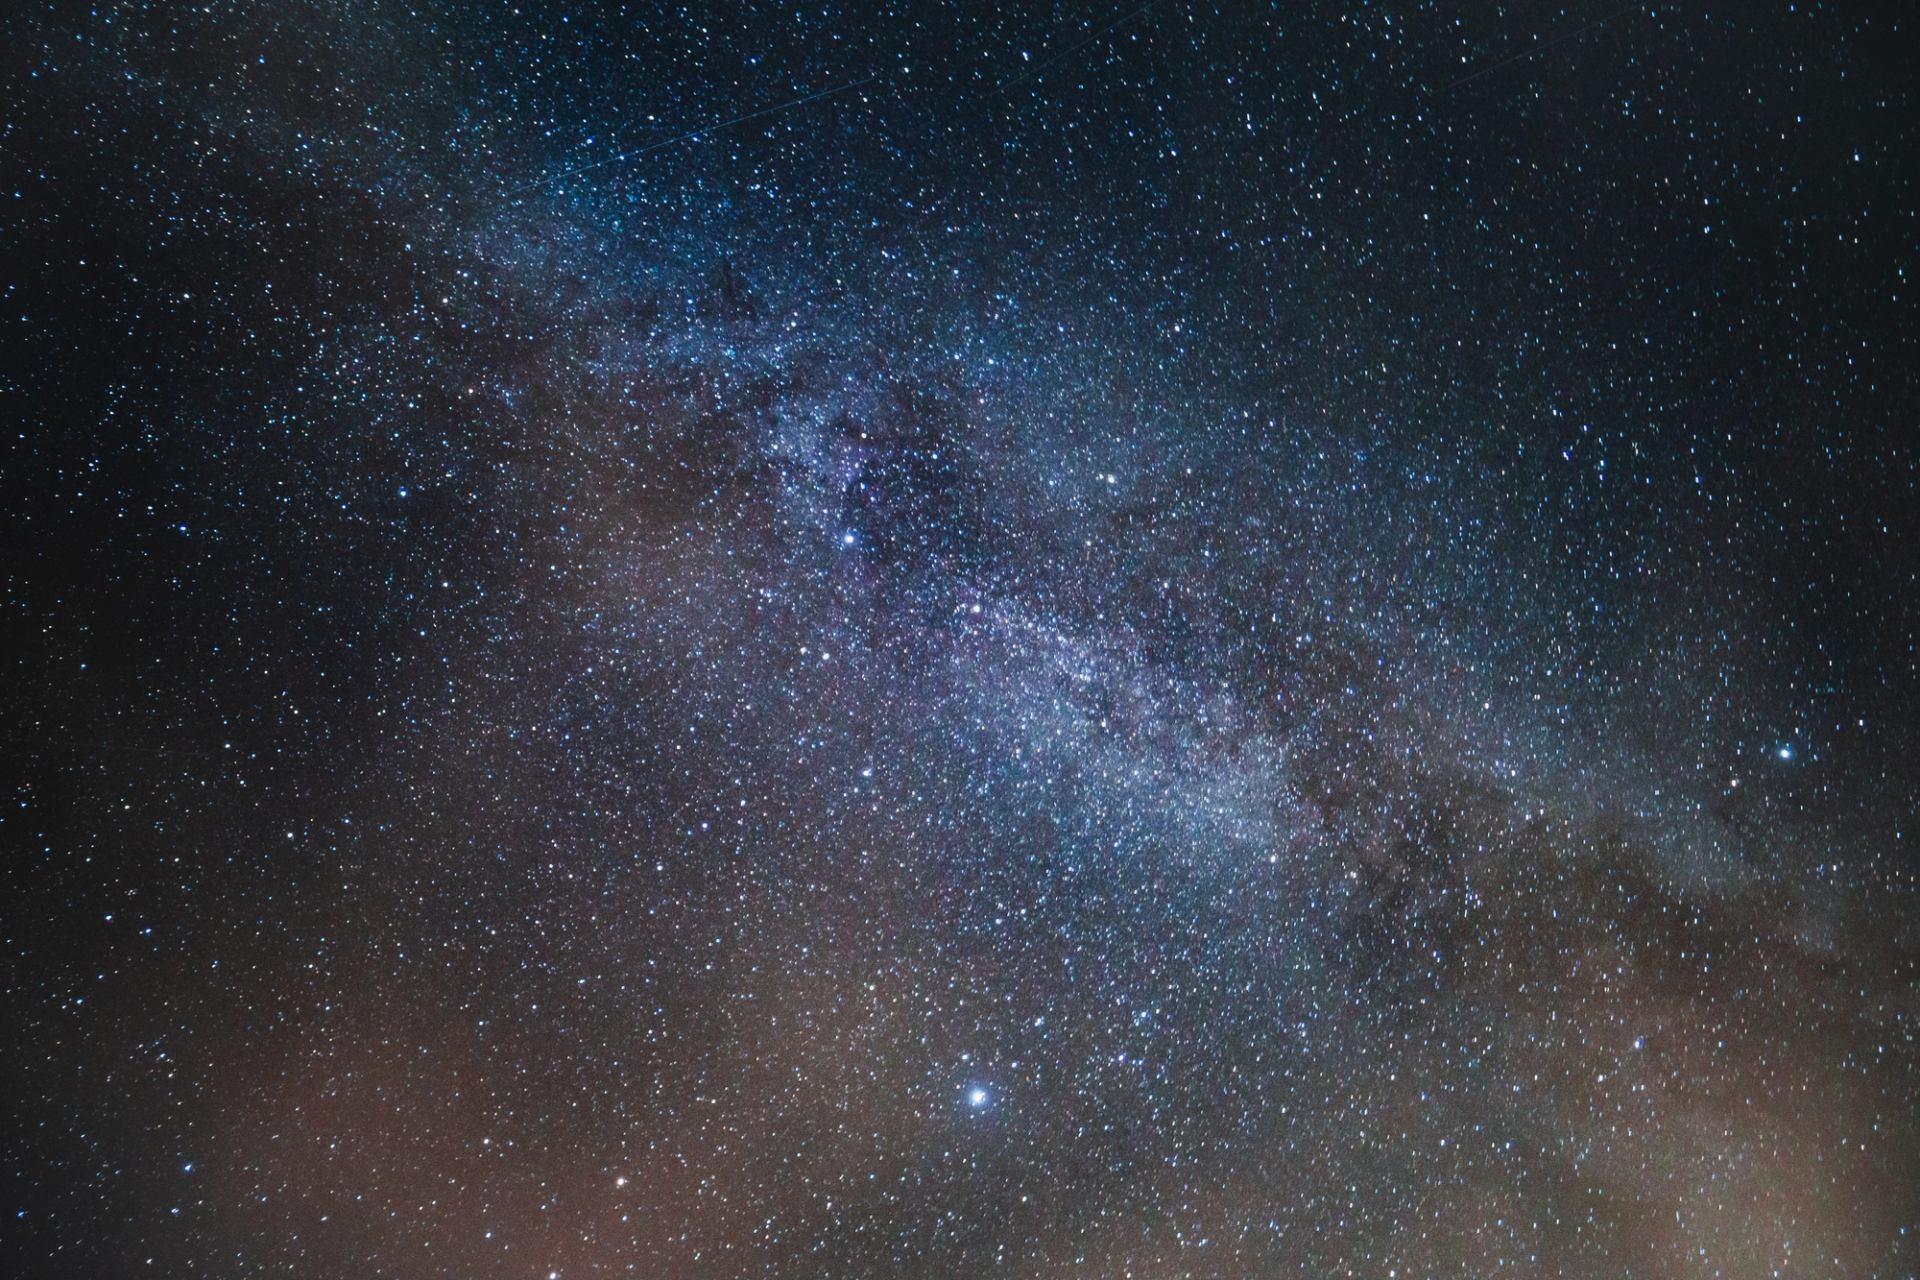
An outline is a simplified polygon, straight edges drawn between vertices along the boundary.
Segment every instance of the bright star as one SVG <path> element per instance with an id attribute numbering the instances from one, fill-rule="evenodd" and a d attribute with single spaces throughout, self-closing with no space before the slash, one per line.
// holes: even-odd
<path id="1" fill-rule="evenodd" d="M 977 1109 L 985 1106 L 988 1099 L 988 1092 L 983 1088 L 975 1087 L 968 1092 L 968 1104 Z"/>

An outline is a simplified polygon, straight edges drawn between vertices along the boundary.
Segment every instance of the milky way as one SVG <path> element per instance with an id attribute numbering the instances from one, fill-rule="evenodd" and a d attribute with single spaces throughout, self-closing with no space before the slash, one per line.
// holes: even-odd
<path id="1" fill-rule="evenodd" d="M 316 3 L 30 6 L 6 18 L 0 137 L 5 515 L 5 1271 L 11 1275 L 663 1277 L 1906 1276 L 1920 1263 L 1920 767 L 1920 344 L 1912 300 L 1920 144 L 1910 24 L 1852 5 L 1097 4 L 552 8 Z"/>

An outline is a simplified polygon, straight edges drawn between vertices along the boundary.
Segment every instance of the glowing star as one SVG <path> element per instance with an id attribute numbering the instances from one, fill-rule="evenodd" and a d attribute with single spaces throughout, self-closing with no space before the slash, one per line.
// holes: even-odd
<path id="1" fill-rule="evenodd" d="M 989 1096 L 986 1089 L 974 1086 L 968 1093 L 967 1100 L 970 1106 L 975 1109 L 983 1108 L 986 1104 Z"/>
<path id="2" fill-rule="evenodd" d="M 1793 759 L 1793 747 L 1789 744 L 1778 747 L 1776 753 L 1779 759 L 1785 761 Z"/>

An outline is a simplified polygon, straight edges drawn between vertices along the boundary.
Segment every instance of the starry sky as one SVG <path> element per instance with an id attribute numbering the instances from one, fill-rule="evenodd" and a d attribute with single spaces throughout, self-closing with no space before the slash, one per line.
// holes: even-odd
<path id="1" fill-rule="evenodd" d="M 0 520 L 3 1271 L 23 1277 L 1904 1277 L 1920 1266 L 1920 323 L 1920 108 L 1912 18 L 1869 4 L 1203 0 L 583 6 L 381 0 L 185 4 L 24 2 L 0 18 Z"/>

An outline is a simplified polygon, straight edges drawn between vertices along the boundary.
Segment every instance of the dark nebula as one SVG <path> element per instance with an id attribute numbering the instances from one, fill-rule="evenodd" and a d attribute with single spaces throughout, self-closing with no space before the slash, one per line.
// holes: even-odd
<path id="1" fill-rule="evenodd" d="M 1822 3 L 1147 3 L 615 6 L 352 3 L 26 4 L 0 18 L 0 275 L 5 713 L 3 1273 L 23 1277 L 1902 1277 L 1920 1267 L 1920 324 L 1920 45 L 1898 7 Z"/>

